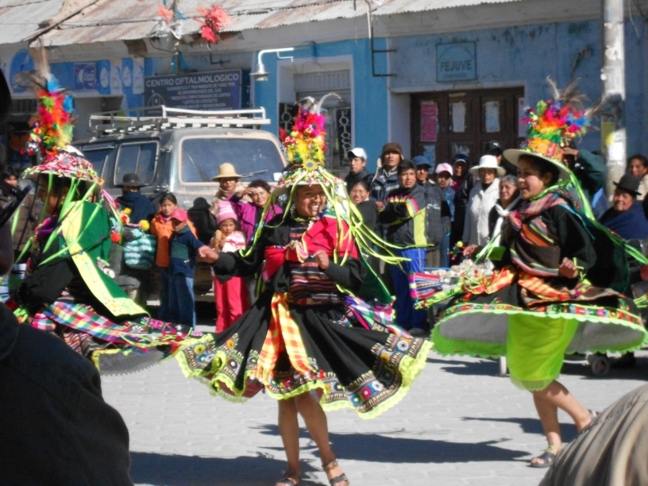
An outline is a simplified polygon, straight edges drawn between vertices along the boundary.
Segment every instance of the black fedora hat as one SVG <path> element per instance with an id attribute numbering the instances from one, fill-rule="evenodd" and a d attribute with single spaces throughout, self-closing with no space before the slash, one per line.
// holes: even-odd
<path id="1" fill-rule="evenodd" d="M 638 190 L 640 183 L 640 179 L 635 177 L 630 174 L 624 174 L 618 183 L 616 182 L 614 183 L 618 188 L 627 192 L 631 194 L 636 197 L 642 195 Z"/>
<path id="2" fill-rule="evenodd" d="M 123 175 L 122 184 L 116 184 L 116 187 L 121 187 L 125 186 L 134 187 L 142 187 L 147 185 L 141 182 L 140 181 L 138 175 L 135 173 L 127 173 Z"/>

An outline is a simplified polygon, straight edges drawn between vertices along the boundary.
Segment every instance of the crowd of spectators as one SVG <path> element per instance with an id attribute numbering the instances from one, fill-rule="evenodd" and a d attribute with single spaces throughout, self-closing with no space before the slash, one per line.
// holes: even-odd
<path id="1" fill-rule="evenodd" d="M 502 146 L 491 142 L 472 168 L 469 156 L 461 153 L 454 155 L 451 160 L 434 162 L 421 155 L 406 159 L 398 142 L 388 142 L 383 146 L 373 171 L 366 151 L 358 146 L 347 153 L 349 171 L 344 180 L 349 197 L 367 227 L 383 238 L 392 252 L 405 258 L 405 262 L 399 266 L 386 265 L 370 255 L 365 255 L 366 263 L 380 275 L 388 290 L 396 297 L 397 323 L 415 334 L 429 332 L 431 318 L 413 310 L 407 279 L 410 272 L 453 265 L 450 254 L 456 255 L 456 248 L 462 248 L 459 258 L 474 258 L 491 240 L 499 235 L 506 216 L 521 205 L 515 167 L 502 157 Z M 626 240 L 635 240 L 640 246 L 648 235 L 648 159 L 639 153 L 628 157 L 626 174 L 616 184 L 610 205 L 604 190 L 607 173 L 605 162 L 601 154 L 572 146 L 564 148 L 564 163 L 570 167 L 581 187 L 575 199 L 591 206 L 600 222 Z M 199 197 L 187 212 L 187 226 L 197 239 L 192 246 L 207 245 L 225 247 L 218 210 L 226 204 L 237 234 L 242 234 L 248 247 L 264 217 L 266 223 L 283 211 L 279 204 L 262 213 L 272 189 L 266 181 L 256 180 L 244 187 L 232 164 L 222 164 L 213 179 L 221 184 L 212 202 Z M 141 184 L 136 174 L 126 174 L 122 186 L 123 194 L 116 199 L 121 208 L 129 211 L 131 224 L 143 220 L 155 223 L 156 214 L 150 200 L 139 192 Z M 38 222 L 40 203 L 28 195 L 15 217 L 13 241 L 16 259 L 20 255 Z M 122 265 L 116 278 L 133 298 L 144 304 L 151 289 L 144 289 L 145 283 L 160 269 L 138 270 Z M 256 280 L 250 277 L 234 298 L 244 299 L 243 309 L 255 302 Z M 8 167 L 0 176 L 6 183 L 18 185 L 18 175 Z M 169 258 L 160 254 L 170 248 L 166 242 L 159 242 L 157 264 Z M 160 283 L 164 295 L 170 282 L 163 279 Z M 184 275 L 191 284 L 190 275 Z"/>

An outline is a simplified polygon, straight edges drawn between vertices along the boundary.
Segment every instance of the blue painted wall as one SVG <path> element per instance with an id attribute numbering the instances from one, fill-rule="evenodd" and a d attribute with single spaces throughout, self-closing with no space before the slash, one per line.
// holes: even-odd
<path id="1" fill-rule="evenodd" d="M 388 138 L 388 86 L 399 92 L 444 91 L 456 88 L 453 84 L 436 82 L 436 48 L 437 44 L 467 41 L 476 43 L 477 80 L 473 83 L 475 88 L 510 86 L 524 86 L 527 104 L 535 105 L 537 101 L 551 96 L 545 78 L 549 75 L 563 88 L 572 76 L 579 78 L 579 87 L 593 102 L 601 96 L 600 68 L 601 46 L 599 20 L 592 21 L 554 23 L 517 27 L 481 30 L 460 33 L 399 37 L 391 39 L 390 47 L 397 50 L 391 54 L 389 67 L 385 53 L 376 55 L 377 73 L 392 72 L 397 75 L 390 79 L 372 76 L 371 55 L 368 39 L 347 40 L 306 46 L 294 52 L 295 59 L 310 58 L 315 62 L 338 56 L 350 56 L 352 61 L 355 131 L 355 145 L 365 148 L 369 156 L 368 168 L 373 169 L 381 148 Z M 628 21 L 626 25 L 626 86 L 627 94 L 626 117 L 628 140 L 627 153 L 648 153 L 648 99 L 645 91 L 648 86 L 648 25 L 637 20 L 634 25 Z M 266 130 L 278 133 L 277 56 L 268 53 L 263 60 L 270 77 L 267 82 L 256 82 L 253 105 L 265 107 L 272 124 Z M 224 64 L 211 64 L 208 55 L 185 57 L 183 67 L 200 71 L 240 69 L 251 69 L 254 53 L 244 53 L 215 55 L 214 60 Z M 144 61 L 144 76 L 171 74 L 173 70 L 170 58 L 153 58 Z M 65 87 L 73 87 L 74 63 L 52 64 L 52 69 Z M 600 135 L 592 129 L 581 143 L 581 147 L 600 150 Z M 123 108 L 141 106 L 143 96 L 122 88 L 125 98 Z M 113 68 L 133 63 L 131 58 L 111 63 Z M 377 39 L 376 48 L 386 48 L 385 39 Z M 404 115 L 396 122 L 409 124 L 409 119 Z M 105 96 L 113 93 L 97 93 Z"/>
<path id="2" fill-rule="evenodd" d="M 393 89 L 418 91 L 422 89 L 432 91 L 454 90 L 453 83 L 436 83 L 436 45 L 441 44 L 470 41 L 476 43 L 477 80 L 473 82 L 475 88 L 506 86 L 524 86 L 527 105 L 535 105 L 538 100 L 551 97 L 550 90 L 545 80 L 548 75 L 563 89 L 572 77 L 579 78 L 578 86 L 589 98 L 590 102 L 597 101 L 601 95 L 600 71 L 601 67 L 601 31 L 599 21 L 584 21 L 547 24 L 497 29 L 479 30 L 457 34 L 431 35 L 393 38 L 392 45 L 398 52 L 391 57 L 392 69 L 397 75 L 392 81 Z M 639 152 L 648 153 L 648 141 L 645 136 L 647 115 L 645 66 L 648 61 L 648 47 L 646 41 L 648 30 L 645 23 L 636 22 L 637 31 L 628 21 L 626 25 L 626 73 L 628 154 Z M 592 129 L 579 145 L 594 150 L 600 149 L 600 133 Z"/>
<path id="3" fill-rule="evenodd" d="M 365 148 L 369 157 L 368 169 L 375 168 L 375 160 L 379 157 L 382 146 L 387 140 L 388 134 L 387 115 L 388 111 L 386 86 L 383 78 L 375 78 L 371 76 L 371 57 L 368 39 L 359 39 L 298 47 L 293 54 L 295 59 L 312 58 L 314 62 L 328 58 L 342 56 L 352 56 L 353 89 L 355 114 L 355 145 Z M 271 120 L 271 125 L 264 129 L 278 135 L 278 67 L 279 59 L 274 53 L 264 54 L 263 61 L 266 71 L 270 73 L 268 81 L 255 83 L 253 106 L 265 108 L 267 115 Z M 213 57 L 226 61 L 221 69 L 232 69 L 237 68 L 250 69 L 254 53 L 232 54 Z M 146 59 L 146 76 L 172 73 L 169 59 L 159 58 Z M 185 57 L 186 67 L 200 71 L 219 69 L 211 64 L 208 56 Z M 378 57 L 377 72 L 386 72 L 386 55 Z M 380 40 L 376 47 L 384 48 L 384 40 Z"/>
<path id="4" fill-rule="evenodd" d="M 375 161 L 379 156 L 383 144 L 388 141 L 388 121 L 387 91 L 383 78 L 371 77 L 371 57 L 368 39 L 360 39 L 305 46 L 294 51 L 295 59 L 312 58 L 314 62 L 340 56 L 352 56 L 352 76 L 355 116 L 354 135 L 355 145 L 365 149 L 369 157 L 368 170 L 375 170 Z M 279 60 L 275 54 L 264 54 L 263 61 L 267 72 L 271 73 L 267 82 L 255 82 L 255 106 L 264 106 L 273 123 L 268 130 L 278 134 L 277 115 L 278 98 L 277 100 L 278 64 Z"/>

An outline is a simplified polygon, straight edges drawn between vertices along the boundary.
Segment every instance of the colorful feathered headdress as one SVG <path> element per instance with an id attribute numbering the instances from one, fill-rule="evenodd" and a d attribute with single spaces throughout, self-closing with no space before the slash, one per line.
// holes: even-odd
<path id="1" fill-rule="evenodd" d="M 322 103 L 327 95 L 316 103 L 314 99 L 309 97 L 301 101 L 300 105 L 291 130 L 282 140 L 288 164 L 283 176 L 273 192 L 278 194 L 290 191 L 293 186 L 302 185 L 313 185 L 334 186 L 342 181 L 334 176 L 325 169 L 326 137 L 325 127 L 326 117 L 320 113 Z"/>
<path id="2" fill-rule="evenodd" d="M 42 161 L 40 165 L 25 170 L 24 178 L 40 174 L 50 174 L 57 176 L 88 181 L 102 185 L 103 181 L 94 170 L 90 162 L 83 158 L 76 149 L 70 148 L 75 120 L 72 96 L 60 85 L 57 79 L 50 71 L 44 48 L 32 51 L 36 66 L 36 70 L 23 74 L 22 81 L 30 85 L 36 95 L 38 104 L 37 112 L 32 119 L 32 129 L 26 151 L 31 155 L 39 155 Z"/>
<path id="3" fill-rule="evenodd" d="M 564 148 L 569 146 L 571 141 L 584 135 L 589 127 L 594 111 L 598 108 L 592 107 L 584 110 L 583 105 L 586 98 L 579 90 L 574 80 L 561 92 L 550 78 L 546 78 L 553 90 L 553 98 L 547 101 L 542 100 L 537 103 L 536 108 L 528 107 L 525 120 L 528 124 L 527 133 L 527 140 L 522 144 L 521 149 L 509 149 L 504 152 L 504 158 L 517 165 L 518 158 L 525 153 L 530 153 L 556 164 L 560 170 L 562 179 L 569 179 L 569 171 L 562 161 Z"/>

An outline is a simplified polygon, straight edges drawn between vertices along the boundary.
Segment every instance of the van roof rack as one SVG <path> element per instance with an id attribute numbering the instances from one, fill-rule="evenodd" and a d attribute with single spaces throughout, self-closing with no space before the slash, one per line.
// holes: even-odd
<path id="1" fill-rule="evenodd" d="M 161 131 L 178 128 L 259 128 L 263 125 L 270 125 L 270 120 L 266 117 L 265 108 L 215 111 L 206 111 L 172 108 L 161 105 L 157 106 L 129 109 L 127 113 L 134 113 L 134 116 L 125 116 L 123 111 L 113 111 L 101 112 L 90 115 L 89 120 L 89 129 L 97 137 L 149 131 Z"/>

